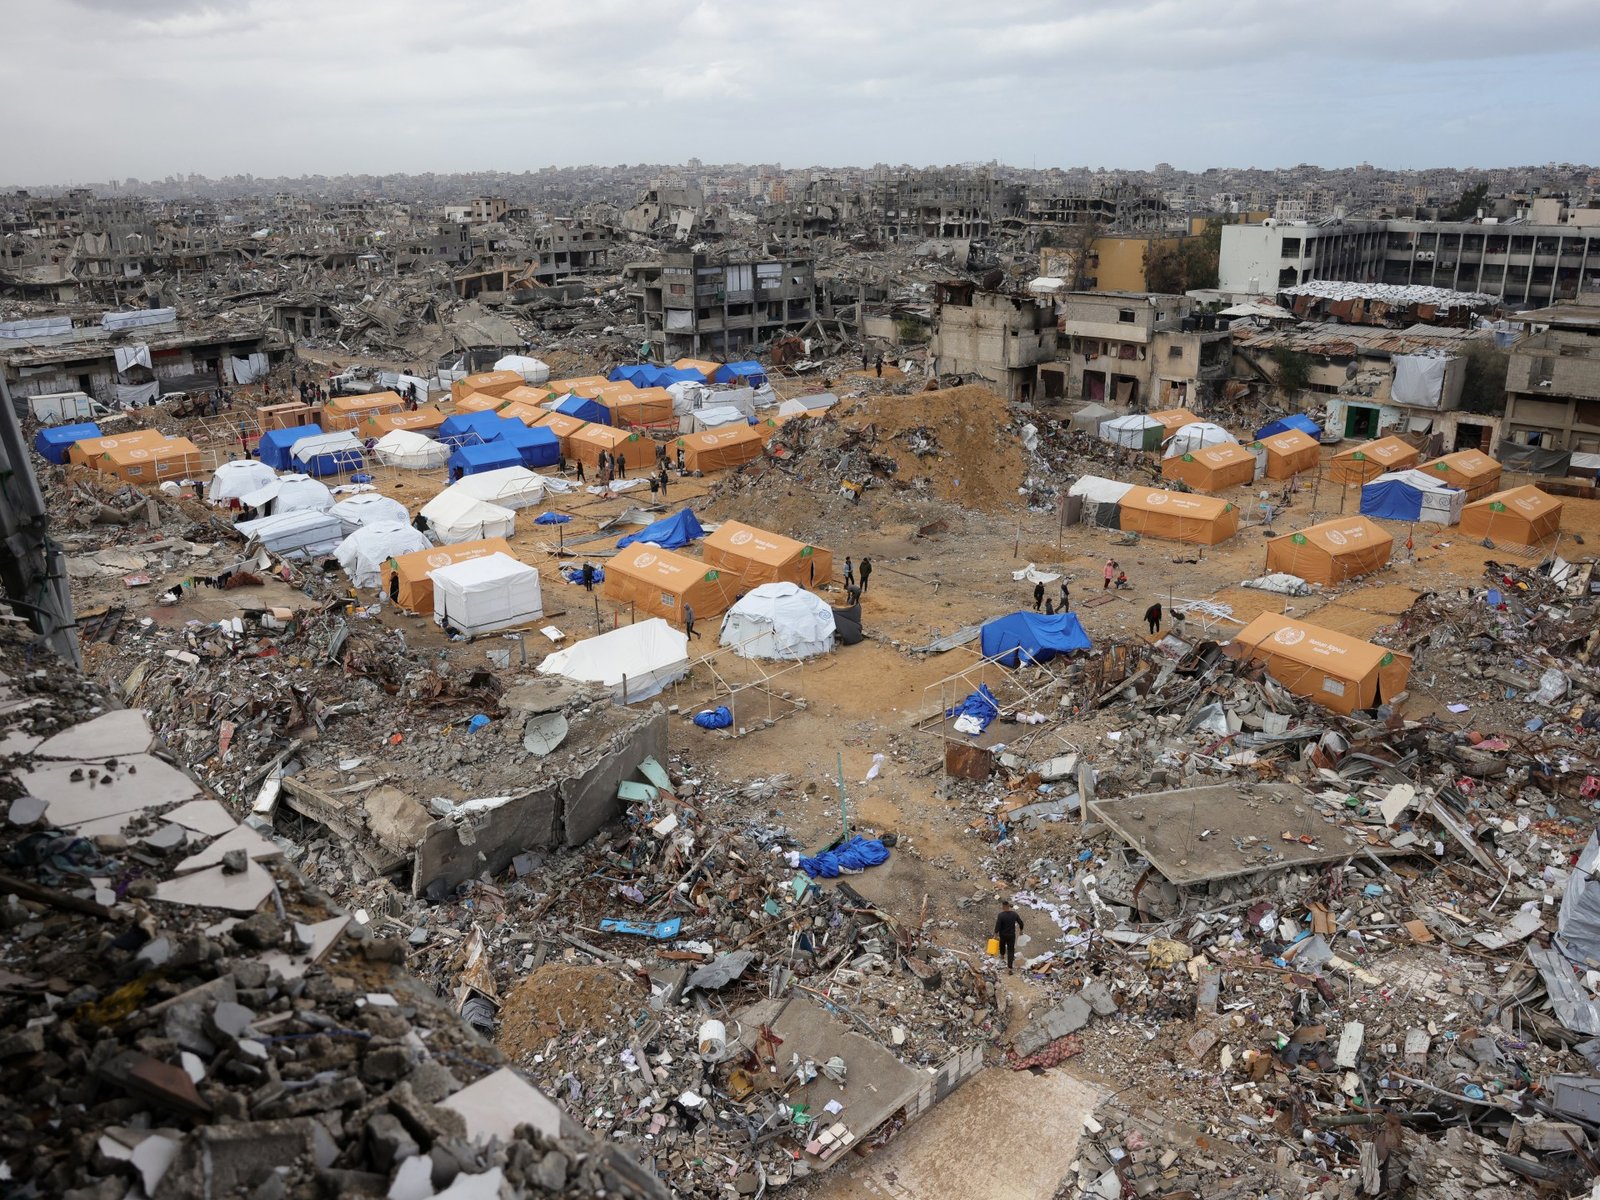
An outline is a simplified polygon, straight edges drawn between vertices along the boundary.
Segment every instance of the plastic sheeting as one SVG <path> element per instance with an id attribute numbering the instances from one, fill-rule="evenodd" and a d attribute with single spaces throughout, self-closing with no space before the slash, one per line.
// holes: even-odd
<path id="1" fill-rule="evenodd" d="M 241 523 L 235 527 L 244 537 L 258 542 L 266 550 L 290 558 L 319 555 L 334 552 L 344 538 L 339 522 L 326 512 L 310 510 L 286 512 Z"/>
<path id="2" fill-rule="evenodd" d="M 158 381 L 152 380 L 147 382 L 135 384 L 113 383 L 113 389 L 118 405 L 125 408 L 147 406 L 160 395 Z"/>
<path id="3" fill-rule="evenodd" d="M 377 440 L 374 451 L 379 462 L 385 465 L 414 470 L 434 469 L 444 466 L 449 456 L 449 449 L 440 442 L 414 431 L 395 429 Z"/>
<path id="4" fill-rule="evenodd" d="M 832 608 L 820 597 L 792 583 L 780 582 L 760 585 L 741 598 L 724 616 L 718 644 L 732 647 L 739 657 L 793 661 L 828 653 L 833 647 L 835 623 Z"/>
<path id="5" fill-rule="evenodd" d="M 327 512 L 333 507 L 334 501 L 332 494 L 326 486 L 304 474 L 292 473 L 278 476 L 265 482 L 262 486 L 241 496 L 241 503 L 247 508 L 262 509 L 270 505 L 273 513 L 279 515 L 293 511 Z"/>
<path id="6" fill-rule="evenodd" d="M 1573 457 L 1572 452 L 1503 441 L 1496 448 L 1494 456 L 1507 470 L 1524 473 L 1555 476 L 1567 476 Z"/>
<path id="7" fill-rule="evenodd" d="M 688 673 L 687 635 L 658 616 L 581 641 L 550 655 L 538 666 L 538 672 L 605 686 L 617 699 L 631 702 L 649 699 Z"/>
<path id="8" fill-rule="evenodd" d="M 891 854 L 881 841 L 855 835 L 842 845 L 813 857 L 799 859 L 798 867 L 811 877 L 835 878 L 846 872 L 856 873 L 887 861 Z"/>
<path id="9" fill-rule="evenodd" d="M 979 688 L 945 713 L 946 718 L 968 718 L 976 728 L 971 731 L 974 736 L 982 731 L 1000 715 L 1000 707 L 998 701 L 986 684 L 980 684 Z"/>
<path id="10" fill-rule="evenodd" d="M 148 345 L 142 342 L 137 342 L 124 346 L 115 347 L 114 352 L 117 372 L 122 373 L 134 366 L 141 366 L 148 369 L 152 367 L 151 357 Z"/>
<path id="11" fill-rule="evenodd" d="M 410 515 L 406 507 L 398 501 L 375 492 L 368 492 L 335 503 L 330 511 L 340 522 L 347 535 L 367 524 L 409 524 Z"/>
<path id="12" fill-rule="evenodd" d="M 1046 662 L 1060 654 L 1090 649 L 1092 645 L 1076 614 L 1069 612 L 1050 615 L 1019 611 L 983 624 L 980 633 L 981 652 L 987 658 L 1001 656 L 998 661 L 1004 666 L 1015 667 L 1024 659 L 1038 663 Z"/>
<path id="13" fill-rule="evenodd" d="M 1230 444 L 1237 444 L 1237 439 L 1228 431 L 1220 426 L 1206 422 L 1193 422 L 1183 426 L 1167 440 L 1163 453 L 1164 458 L 1192 454 L 1211 446 Z"/>
<path id="14" fill-rule="evenodd" d="M 546 479 L 522 466 L 508 466 L 465 476 L 446 490 L 464 495 L 514 511 L 539 505 L 543 502 L 546 489 Z"/>
<path id="15" fill-rule="evenodd" d="M 354 433 L 346 430 L 329 433 L 308 434 L 294 441 L 288 449 L 291 463 L 308 473 L 317 476 L 337 474 L 343 471 L 359 469 L 364 463 L 364 445 Z"/>
<path id="16" fill-rule="evenodd" d="M 389 521 L 363 525 L 351 532 L 336 548 L 335 555 L 355 588 L 376 588 L 382 583 L 383 569 L 389 560 L 406 554 L 433 549 L 428 537 L 405 522 Z"/>
<path id="17" fill-rule="evenodd" d="M 118 312 L 105 312 L 101 319 L 101 328 L 113 332 L 133 328 L 174 323 L 177 318 L 176 308 L 158 308 Z"/>
<path id="18" fill-rule="evenodd" d="M 549 381 L 551 371 L 548 365 L 533 357 L 517 355 L 508 355 L 497 360 L 493 367 L 494 371 L 511 371 L 521 375 L 525 383 L 531 385 L 541 384 Z"/>
<path id="19" fill-rule="evenodd" d="M 1600 961 L 1600 881 L 1594 877 L 1600 866 L 1600 835 L 1592 832 L 1569 877 L 1559 910 L 1556 939 L 1561 950 L 1568 958 L 1585 965 Z"/>
<path id="20" fill-rule="evenodd" d="M 1393 355 L 1394 375 L 1389 394 L 1394 403 L 1413 407 L 1440 408 L 1442 400 L 1446 374 L 1451 357 L 1432 353 L 1431 355 Z"/>
<path id="21" fill-rule="evenodd" d="M 207 499 L 213 503 L 223 503 L 233 500 L 242 500 L 244 496 L 269 486 L 276 480 L 276 475 L 272 468 L 256 460 L 234 460 L 219 464 L 207 486 Z"/>
<path id="22" fill-rule="evenodd" d="M 637 542 L 651 543 L 666 549 L 677 549 L 705 536 L 705 531 L 691 510 L 686 508 L 675 514 L 663 518 L 636 532 L 619 539 L 616 547 L 623 549 Z"/>
<path id="23" fill-rule="evenodd" d="M 226 357 L 227 371 L 232 382 L 239 385 L 248 385 L 267 375 L 270 371 L 270 362 L 266 354 L 258 352 L 243 358 L 232 356 Z"/>
<path id="24" fill-rule="evenodd" d="M 1069 489 L 1068 496 L 1073 497 L 1081 497 L 1087 505 L 1116 505 L 1135 485 L 1121 481 L 1090 475 L 1077 479 Z"/>
<path id="25" fill-rule="evenodd" d="M 1465 491 L 1441 483 L 1437 478 L 1418 468 L 1405 471 L 1383 474 L 1362 486 L 1359 512 L 1366 516 L 1399 521 L 1423 521 L 1449 525 L 1458 523 L 1465 500 Z"/>
<path id="26" fill-rule="evenodd" d="M 434 620 L 444 626 L 472 636 L 527 623 L 543 615 L 539 571 L 507 554 L 497 552 L 490 555 L 454 563 L 429 572 L 434 584 Z"/>
<path id="27" fill-rule="evenodd" d="M 1303 432 L 1316 439 L 1320 440 L 1323 430 L 1317 423 L 1304 414 L 1294 413 L 1272 421 L 1255 431 L 1255 438 L 1259 440 L 1292 430 Z"/>

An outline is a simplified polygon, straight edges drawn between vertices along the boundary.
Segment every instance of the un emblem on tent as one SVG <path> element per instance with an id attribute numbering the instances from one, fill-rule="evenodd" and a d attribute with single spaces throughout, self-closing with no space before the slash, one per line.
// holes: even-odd
<path id="1" fill-rule="evenodd" d="M 646 552 L 638 555 L 633 564 L 637 569 L 646 569 L 658 562 L 655 554 Z"/>
<path id="2" fill-rule="evenodd" d="M 426 560 L 426 564 L 430 569 L 446 567 L 452 564 L 452 556 L 446 553 L 436 553 L 428 556 Z"/>
<path id="3" fill-rule="evenodd" d="M 1277 631 L 1274 635 L 1274 641 L 1285 646 L 1295 645 L 1303 641 L 1306 635 L 1303 630 L 1287 627 Z"/>
<path id="4" fill-rule="evenodd" d="M 1161 491 L 1153 491 L 1148 498 L 1148 502 L 1152 505 L 1159 505 L 1167 503 L 1169 497 L 1168 493 Z"/>
<path id="5" fill-rule="evenodd" d="M 1336 546 L 1344 546 L 1349 540 L 1344 533 L 1335 530 L 1326 532 L 1326 539 L 1332 544 Z"/>
<path id="6" fill-rule="evenodd" d="M 747 530 L 741 530 L 732 534 L 729 539 L 731 544 L 736 545 L 743 545 L 748 543 L 753 540 L 753 534 Z"/>

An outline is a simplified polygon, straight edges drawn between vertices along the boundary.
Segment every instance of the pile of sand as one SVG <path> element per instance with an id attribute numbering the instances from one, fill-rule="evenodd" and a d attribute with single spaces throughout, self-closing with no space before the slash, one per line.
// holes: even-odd
<path id="1" fill-rule="evenodd" d="M 553 962 L 538 967 L 503 999 L 499 1048 L 514 1060 L 541 1050 L 549 1039 L 567 1030 L 602 1030 L 616 1024 L 619 1017 L 642 999 L 642 992 L 609 968 Z"/>

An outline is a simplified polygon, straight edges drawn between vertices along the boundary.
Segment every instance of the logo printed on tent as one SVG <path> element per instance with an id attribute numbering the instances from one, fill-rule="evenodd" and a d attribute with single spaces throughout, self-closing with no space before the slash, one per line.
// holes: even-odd
<path id="1" fill-rule="evenodd" d="M 749 530 L 741 530 L 732 534 L 729 539 L 731 544 L 736 545 L 743 545 L 748 543 L 753 540 L 754 535 Z"/>
<path id="2" fill-rule="evenodd" d="M 1386 667 L 1391 665 L 1394 661 L 1394 656 L 1392 652 L 1390 653 L 1385 653 L 1380 660 L 1379 665 L 1381 667 Z"/>
<path id="3" fill-rule="evenodd" d="M 1308 540 L 1302 533 L 1294 533 L 1291 539 L 1294 545 L 1306 545 Z"/>
<path id="4" fill-rule="evenodd" d="M 452 564 L 452 556 L 445 553 L 436 553 L 428 556 L 425 561 L 428 568 L 441 568 Z"/>
<path id="5" fill-rule="evenodd" d="M 1355 451 L 1352 455 L 1352 459 L 1356 461 L 1366 461 L 1366 455 L 1361 451 Z"/>
<path id="6" fill-rule="evenodd" d="M 150 450 L 143 448 L 135 448 L 129 452 L 130 459 L 141 459 L 148 458 L 150 454 Z"/>
<path id="7" fill-rule="evenodd" d="M 1154 491 L 1148 497 L 1148 503 L 1152 505 L 1159 505 L 1167 503 L 1169 497 L 1168 493 L 1160 491 Z"/>
<path id="8" fill-rule="evenodd" d="M 1193 455 L 1189 453 L 1182 454 L 1182 461 L 1188 463 L 1195 461 Z"/>
<path id="9" fill-rule="evenodd" d="M 1289 627 L 1285 627 L 1277 631 L 1273 636 L 1273 640 L 1280 644 L 1287 646 L 1293 646 L 1303 641 L 1306 636 L 1305 631 Z"/>
<path id="10" fill-rule="evenodd" d="M 1503 512 L 1507 511 L 1506 505 L 1502 502 L 1496 501 L 1489 505 L 1490 510 L 1496 512 Z"/>
<path id="11" fill-rule="evenodd" d="M 655 564 L 658 560 L 656 555 L 651 553 L 646 552 L 639 555 L 634 559 L 633 566 L 639 569 L 645 569 Z"/>
<path id="12" fill-rule="evenodd" d="M 1327 541 L 1336 546 L 1342 546 L 1347 544 L 1349 540 L 1344 533 L 1336 530 L 1330 530 L 1326 532 Z"/>

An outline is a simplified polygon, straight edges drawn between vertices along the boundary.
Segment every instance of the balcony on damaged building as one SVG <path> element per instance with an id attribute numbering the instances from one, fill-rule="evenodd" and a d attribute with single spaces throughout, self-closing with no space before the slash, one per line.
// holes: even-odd
<path id="1" fill-rule="evenodd" d="M 1057 360 L 1039 367 L 1040 390 L 1046 399 L 1082 399 L 1127 410 L 1185 408 L 1204 411 L 1229 375 L 1231 337 L 1227 319 L 1196 312 L 1194 302 L 1185 296 L 1120 292 L 1071 292 L 1058 297 L 1060 346 Z"/>

